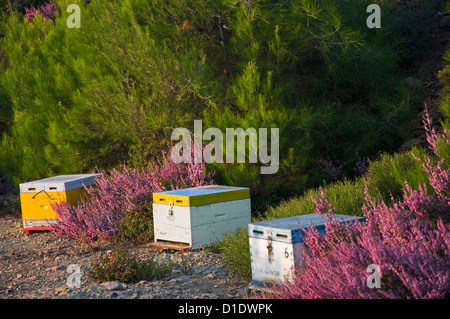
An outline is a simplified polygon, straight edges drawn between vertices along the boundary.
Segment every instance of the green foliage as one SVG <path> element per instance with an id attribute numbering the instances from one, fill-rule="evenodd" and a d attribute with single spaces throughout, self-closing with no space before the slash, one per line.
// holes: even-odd
<path id="1" fill-rule="evenodd" d="M 359 179 L 339 181 L 322 187 L 326 197 L 335 208 L 335 213 L 354 216 L 362 216 L 362 207 L 365 202 L 364 191 L 366 187 L 370 195 L 376 199 L 380 196 L 387 203 L 391 202 L 391 194 L 396 200 L 403 194 L 402 190 L 406 181 L 414 189 L 428 180 L 420 164 L 412 156 L 410 151 L 393 155 L 384 154 L 377 160 L 371 162 L 367 173 Z M 245 278 L 251 278 L 251 271 L 248 233 L 245 228 L 229 234 L 224 240 L 216 244 L 224 259 L 228 268 Z M 252 219 L 255 222 L 315 213 L 315 204 L 311 197 L 320 197 L 320 189 L 310 189 L 304 195 L 284 201 L 278 205 L 270 207 L 264 215 Z M 415 156 L 423 157 L 424 149 L 413 149 Z"/>
<path id="2" fill-rule="evenodd" d="M 20 14 L 10 13 L 1 46 L 5 53 L 1 76 L 0 115 L 5 118 L 0 153 L 0 172 L 18 183 L 51 175 L 82 173 L 96 168 L 110 168 L 126 162 L 137 167 L 150 158 L 158 157 L 176 127 L 192 128 L 194 119 L 203 118 L 205 127 L 230 128 L 280 128 L 280 169 L 275 175 L 260 175 L 260 164 L 216 164 L 211 168 L 217 171 L 215 180 L 219 183 L 252 187 L 252 195 L 288 197 L 323 182 L 316 163 L 327 157 L 340 164 L 351 178 L 357 152 L 363 157 L 374 157 L 379 151 L 390 152 L 410 136 L 409 122 L 418 107 L 419 93 L 401 82 L 397 63 L 401 58 L 396 48 L 403 29 L 391 27 L 386 19 L 383 32 L 366 29 L 365 1 L 298 0 L 286 2 L 258 1 L 190 1 L 111 0 L 93 1 L 86 6 L 81 2 L 81 29 L 68 29 L 66 25 L 67 14 L 64 9 L 53 23 L 37 15 L 31 24 Z M 55 1 L 62 9 L 74 1 Z"/>
<path id="3" fill-rule="evenodd" d="M 186 125 L 198 108 L 202 99 L 196 97 L 205 94 L 201 82 L 215 83 L 204 71 L 210 68 L 205 62 L 204 46 L 209 42 L 203 36 L 195 36 L 195 30 L 183 30 L 182 25 L 185 19 L 195 17 L 199 23 L 206 23 L 202 17 L 215 17 L 209 8 L 199 5 L 195 11 L 183 11 L 176 2 L 169 5 L 164 2 L 146 1 L 93 1 L 87 6 L 82 5 L 82 27 L 78 29 L 67 29 L 64 12 L 54 24 L 38 16 L 30 24 L 17 14 L 12 14 L 9 19 L 3 46 L 7 56 L 6 69 L 2 76 L 2 82 L 6 94 L 12 98 L 12 123 L 2 141 L 0 170 L 15 178 L 16 183 L 48 175 L 82 172 L 97 167 L 111 167 L 132 158 L 151 158 L 160 152 L 173 128 Z M 60 7 L 66 7 L 71 1 L 56 1 Z"/>
<path id="4" fill-rule="evenodd" d="M 166 276 L 172 272 L 174 265 L 171 260 L 160 261 L 151 259 L 144 261 L 139 261 L 129 253 L 126 249 L 120 248 L 115 248 L 111 253 L 96 261 L 88 273 L 89 277 L 96 281 L 101 282 L 116 280 L 127 283 L 131 282 L 132 283 L 144 280 L 158 279 Z"/>
<path id="5" fill-rule="evenodd" d="M 134 211 L 126 212 L 123 218 L 118 226 L 118 233 L 116 236 L 119 241 L 127 239 L 131 239 L 137 242 L 149 242 L 153 240 L 153 216 L 151 207 L 149 208 L 145 208 L 138 211 Z"/>
<path id="6" fill-rule="evenodd" d="M 336 209 L 336 213 L 340 214 L 356 216 L 360 216 L 361 214 L 360 208 L 364 202 L 364 188 L 365 184 L 363 179 L 357 179 L 359 180 L 352 181 L 346 180 L 333 183 L 323 188 L 327 198 L 333 199 L 333 204 Z M 267 212 L 263 219 L 268 219 L 269 220 L 307 214 L 315 213 L 315 205 L 310 196 L 316 197 L 320 196 L 320 191 L 317 189 L 311 189 L 306 194 L 294 199 L 284 202 L 276 207 L 271 207 Z"/>
<path id="7" fill-rule="evenodd" d="M 439 106 L 444 116 L 442 123 L 442 126 L 448 130 L 450 130 L 450 75 L 450 48 L 448 48 L 444 55 L 444 60 L 445 66 L 442 70 L 438 72 L 438 77 L 442 87 L 440 91 L 440 102 Z M 450 146 L 446 143 L 439 143 L 439 150 L 440 156 L 448 162 L 450 158 Z M 447 9 L 450 9 L 450 1 L 447 6 Z"/>
<path id="8" fill-rule="evenodd" d="M 214 250 L 219 252 L 224 258 L 224 261 L 230 271 L 243 277 L 244 278 L 251 279 L 251 271 L 250 252 L 248 231 L 247 231 L 246 227 L 243 227 L 234 232 L 231 232 L 225 235 L 224 239 L 214 244 Z"/>
<path id="9" fill-rule="evenodd" d="M 412 157 L 411 152 L 405 152 L 393 155 L 383 154 L 378 160 L 371 163 L 367 174 L 369 194 L 372 196 L 376 197 L 380 195 L 386 203 L 390 202 L 391 196 L 397 200 L 402 196 L 404 187 L 406 181 L 413 189 L 417 189 L 417 187 L 427 181 L 426 175 L 421 166 L 421 164 Z M 423 158 L 424 150 L 418 148 L 413 150 L 414 154 Z M 431 190 L 433 188 L 427 187 Z"/>
<path id="10" fill-rule="evenodd" d="M 403 68 L 409 68 L 414 67 L 417 59 L 422 57 L 432 43 L 436 41 L 435 35 L 432 31 L 433 27 L 436 23 L 436 11 L 438 11 L 441 3 L 445 2 L 445 0 L 429 0 L 425 1 L 422 0 L 418 1 L 405 1 L 400 5 L 394 2 L 381 4 L 383 12 L 382 17 L 383 21 L 389 21 L 387 25 L 385 23 L 382 27 L 387 27 L 389 32 L 395 37 L 395 49 L 399 56 L 399 65 Z"/>
<path id="11" fill-rule="evenodd" d="M 418 92 L 400 82 L 396 64 L 400 58 L 396 51 L 396 42 L 391 39 L 397 29 L 386 27 L 387 32 L 368 32 L 365 26 L 365 4 L 357 1 L 348 1 L 340 3 L 321 1 L 293 1 L 276 4 L 262 2 L 236 5 L 236 21 L 230 21 L 235 31 L 227 49 L 238 62 L 236 72 L 229 72 L 230 83 L 229 96 L 236 98 L 227 105 L 209 104 L 203 116 L 208 126 L 218 127 L 223 130 L 228 127 L 278 127 L 280 131 L 280 171 L 272 176 L 258 176 L 257 165 L 247 164 L 227 165 L 218 163 L 214 168 L 218 173 L 216 180 L 221 178 L 228 183 L 249 186 L 265 195 L 272 191 L 297 193 L 321 182 L 316 163 L 322 158 L 330 157 L 335 161 L 343 164 L 347 174 L 351 175 L 355 161 L 355 151 L 364 156 L 373 156 L 380 151 L 390 151 L 399 146 L 399 141 L 411 138 L 411 131 L 407 124 L 420 103 Z M 269 190 L 264 189 L 264 185 L 270 185 Z M 363 14 L 348 14 L 358 11 Z M 396 36 L 401 37 L 400 30 Z"/>

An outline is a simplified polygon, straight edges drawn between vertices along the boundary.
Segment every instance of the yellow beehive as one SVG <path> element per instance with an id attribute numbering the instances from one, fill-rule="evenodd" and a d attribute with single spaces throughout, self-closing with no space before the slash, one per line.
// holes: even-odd
<path id="1" fill-rule="evenodd" d="M 95 185 L 95 177 L 99 174 L 78 174 L 74 175 L 61 175 L 20 184 L 20 197 L 22 213 L 23 226 L 23 230 L 27 233 L 32 230 L 48 230 L 58 217 L 56 213 L 52 208 L 52 204 L 64 202 L 74 205 L 87 193 L 84 187 Z"/>

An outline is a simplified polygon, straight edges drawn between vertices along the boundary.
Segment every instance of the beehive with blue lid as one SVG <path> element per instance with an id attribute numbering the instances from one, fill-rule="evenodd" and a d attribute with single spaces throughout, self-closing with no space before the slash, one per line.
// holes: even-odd
<path id="1" fill-rule="evenodd" d="M 283 281 L 293 281 L 294 271 L 303 265 L 302 258 L 302 251 L 305 247 L 303 240 L 304 230 L 314 226 L 319 232 L 324 234 L 327 231 L 325 226 L 328 222 L 324 215 L 312 214 L 305 214 L 296 216 L 258 222 L 248 224 L 248 228 L 250 252 L 252 279 L 251 286 L 255 288 L 269 287 L 274 284 L 278 284 Z M 339 222 L 346 223 L 361 222 L 366 219 L 363 217 L 356 217 L 348 215 L 333 214 L 333 218 Z"/>

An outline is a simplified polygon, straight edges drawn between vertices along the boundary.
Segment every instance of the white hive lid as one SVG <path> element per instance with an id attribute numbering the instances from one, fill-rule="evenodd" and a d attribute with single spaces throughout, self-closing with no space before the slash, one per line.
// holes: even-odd
<path id="1" fill-rule="evenodd" d="M 43 191 L 50 192 L 64 192 L 76 189 L 90 186 L 95 184 L 95 178 L 101 174 L 75 174 L 73 175 L 61 175 L 23 183 L 19 185 L 21 193 L 26 193 Z"/>

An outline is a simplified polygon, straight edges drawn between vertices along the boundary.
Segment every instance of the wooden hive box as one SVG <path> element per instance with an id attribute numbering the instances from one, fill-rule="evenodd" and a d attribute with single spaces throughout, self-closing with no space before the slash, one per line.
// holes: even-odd
<path id="1" fill-rule="evenodd" d="M 75 205 L 87 193 L 84 188 L 95 184 L 95 178 L 99 174 L 76 174 L 74 175 L 61 175 L 20 184 L 20 197 L 22 214 L 23 230 L 27 233 L 33 230 L 48 230 L 57 219 L 57 215 L 51 206 L 62 201 Z"/>
<path id="2" fill-rule="evenodd" d="M 301 226 L 306 229 L 311 227 L 311 221 L 320 233 L 325 233 L 325 225 L 327 221 L 323 219 L 321 215 L 315 214 L 306 214 L 297 216 L 248 224 L 252 277 L 251 287 L 255 288 L 260 288 L 269 287 L 282 281 L 293 279 L 293 271 L 302 265 L 301 254 L 301 250 L 305 247 L 301 236 L 305 234 Z M 341 215 L 335 214 L 335 220 L 345 222 L 355 222 L 355 216 Z M 363 221 L 364 217 L 357 217 L 357 221 Z"/>
<path id="3" fill-rule="evenodd" d="M 193 249 L 209 246 L 212 242 L 222 239 L 226 233 L 247 225 L 251 220 L 250 193 L 249 188 L 215 185 L 206 186 L 161 192 L 153 194 L 153 211 L 155 243 L 179 243 Z"/>

